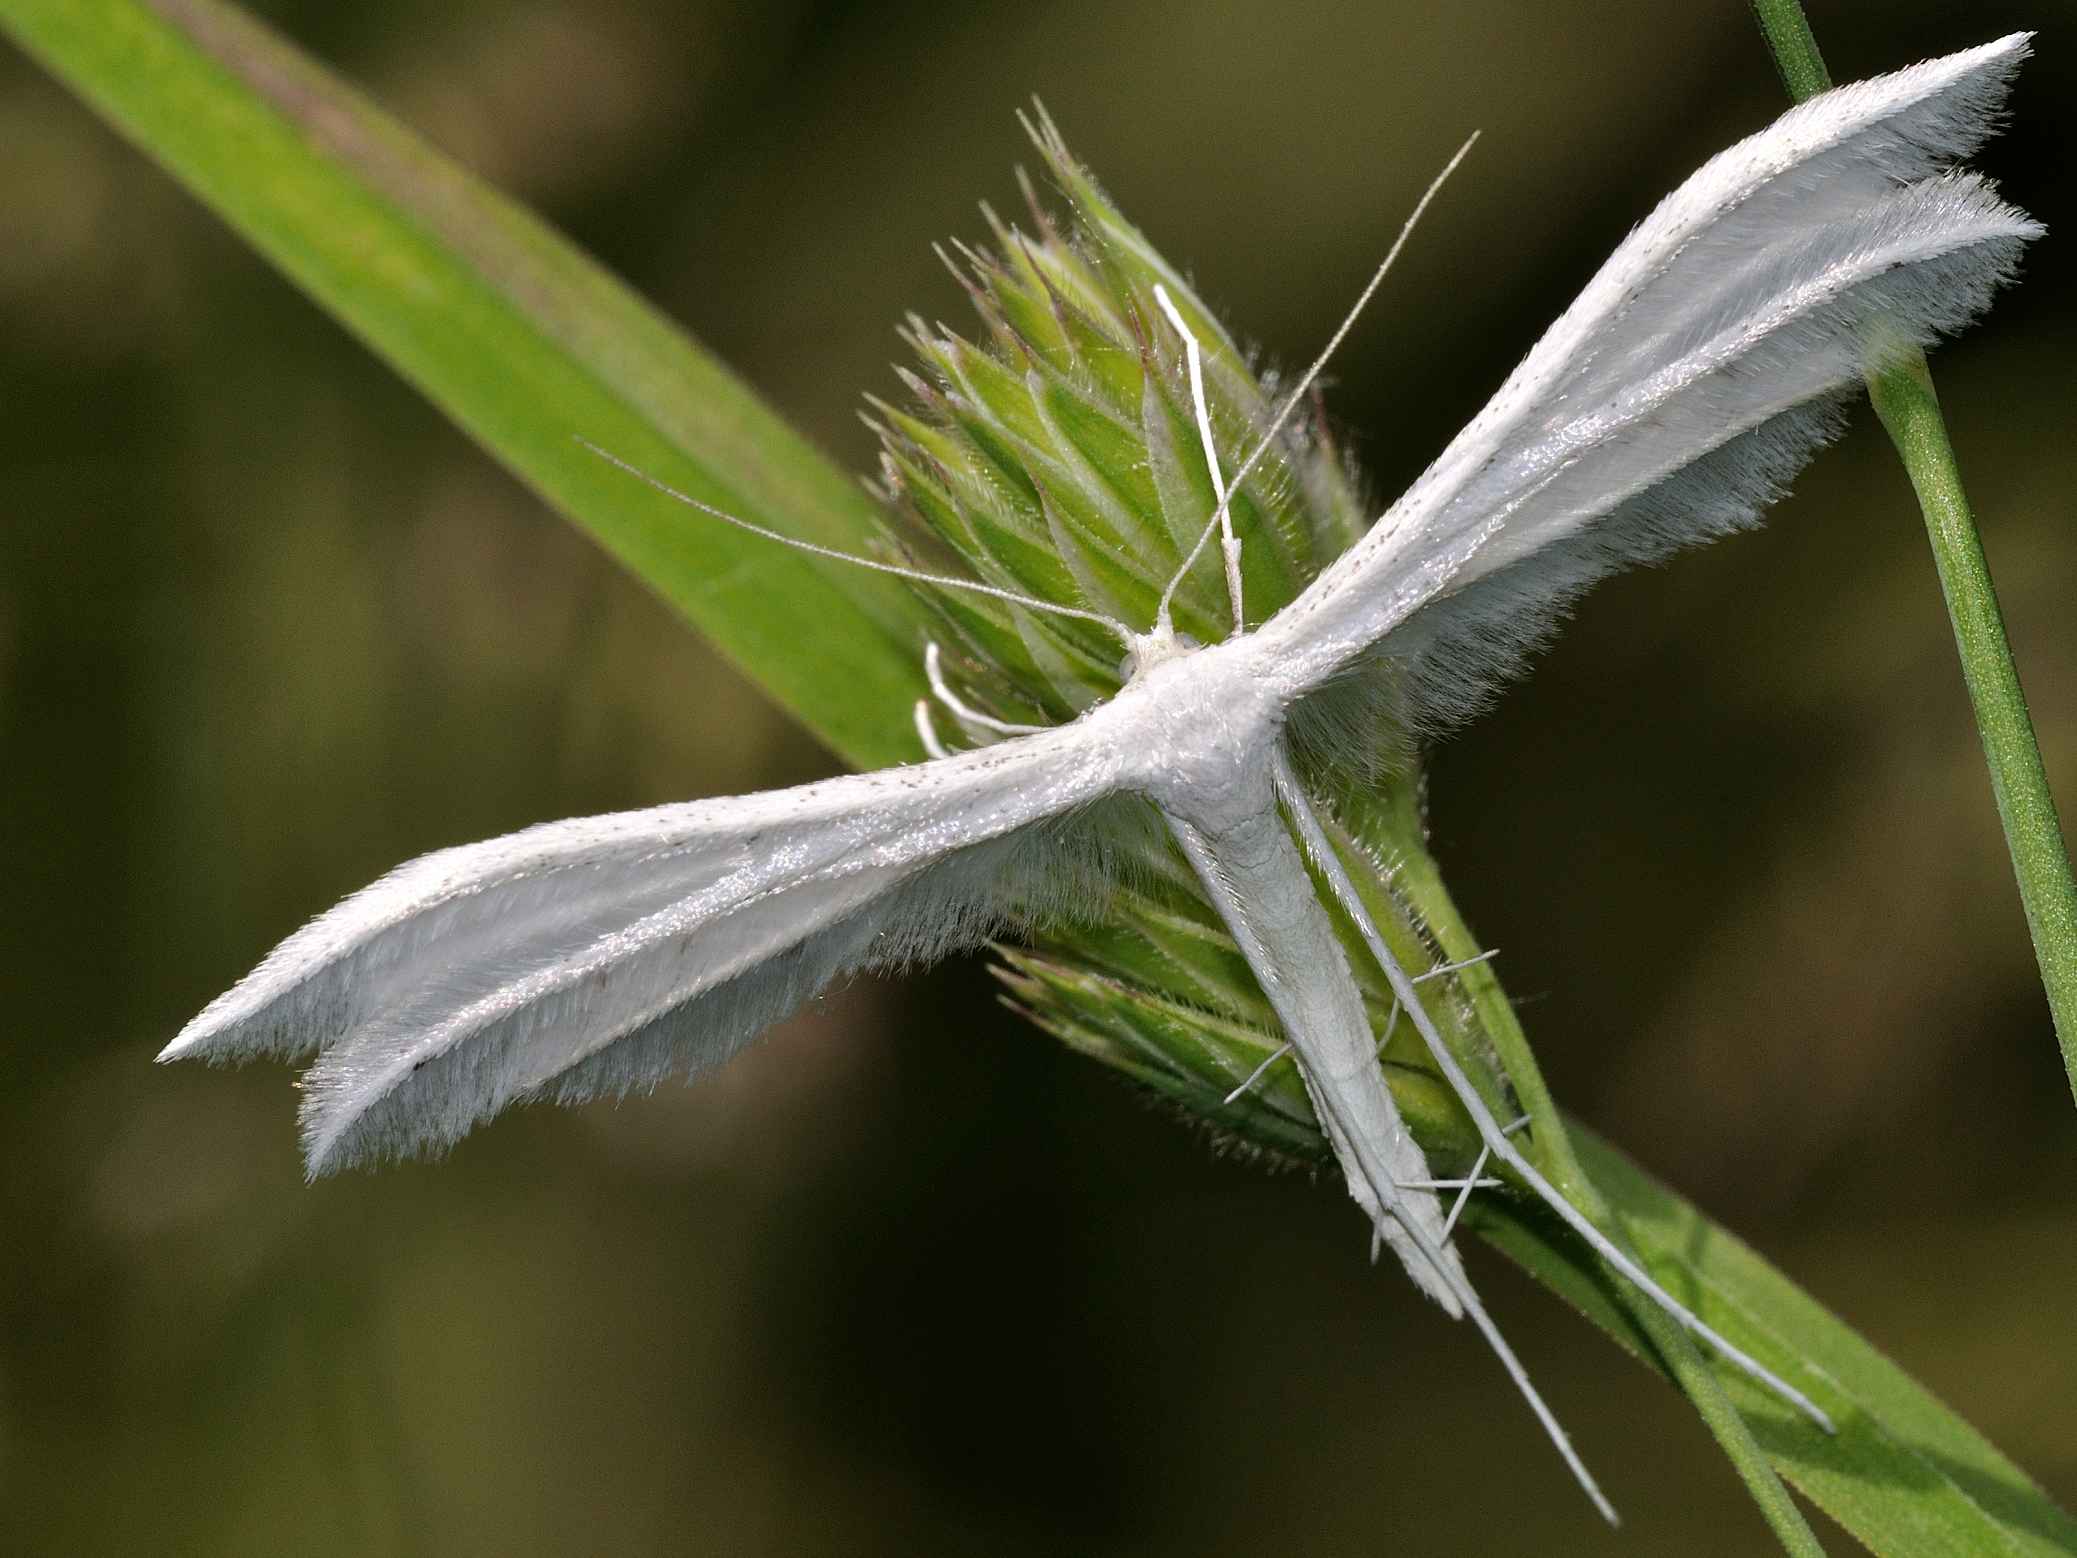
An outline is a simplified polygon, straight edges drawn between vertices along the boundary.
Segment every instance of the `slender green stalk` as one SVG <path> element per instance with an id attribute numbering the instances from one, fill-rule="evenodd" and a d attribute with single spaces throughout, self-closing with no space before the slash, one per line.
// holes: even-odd
<path id="1" fill-rule="evenodd" d="M 1888 354 L 1865 377 L 1870 398 L 1904 465 L 1923 512 L 1999 811 L 2073 1097 L 2077 1095 L 2077 888 L 2061 827 L 1979 534 L 1923 354 L 1915 350 Z M 1830 77 L 1798 0 L 1754 0 L 1754 12 L 1791 97 L 1799 102 L 1830 87 Z"/>
<path id="2" fill-rule="evenodd" d="M 2010 647 L 1984 552 L 1923 358 L 1914 351 L 1911 360 L 1870 378 L 1870 397 L 1905 466 L 1922 507 L 2003 825 L 2073 1092 L 2077 1094 L 2077 893 L 2061 826 Z"/>
<path id="3" fill-rule="evenodd" d="M 1832 81 L 1799 0 L 1753 0 L 1753 9 L 1792 100 L 1799 103 L 1831 87 Z"/>

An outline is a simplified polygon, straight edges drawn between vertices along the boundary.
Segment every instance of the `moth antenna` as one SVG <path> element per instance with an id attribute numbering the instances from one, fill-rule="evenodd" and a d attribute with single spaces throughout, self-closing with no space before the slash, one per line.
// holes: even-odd
<path id="1" fill-rule="evenodd" d="M 1204 386 L 1201 347 L 1162 283 L 1154 284 L 1154 301 L 1183 340 L 1194 412 L 1215 501 L 1215 519 L 1218 524 L 1234 635 L 1245 632 L 1239 541 L 1232 530 L 1228 492 L 1222 476 Z M 1155 632 L 1162 632 L 1170 628 L 1169 608 L 1176 584 L 1172 581 L 1161 598 Z M 1209 534 L 1209 526 L 1178 574 L 1187 573 Z"/>
<path id="2" fill-rule="evenodd" d="M 1474 131 L 1432 180 L 1406 220 L 1388 252 L 1318 356 L 1286 396 L 1269 425 L 1235 473 L 1227 493 L 1236 492 L 1261 459 L 1362 314 L 1403 249 L 1429 205 L 1478 140 L 1481 132 Z M 1215 530 L 1230 535 L 1229 498 L 1224 498 L 1164 592 L 1157 610 L 1158 621 L 1167 622 L 1173 596 Z"/>
<path id="3" fill-rule="evenodd" d="M 940 588 L 961 590 L 997 598 L 1041 612 L 1093 622 L 1114 633 L 1129 649 L 1139 638 L 1128 626 L 1104 613 L 1045 600 L 982 582 L 932 573 L 853 554 L 786 535 L 747 520 L 695 498 L 645 472 L 580 435 L 573 435 L 573 440 L 593 454 L 668 497 L 754 535 L 803 552 Z"/>

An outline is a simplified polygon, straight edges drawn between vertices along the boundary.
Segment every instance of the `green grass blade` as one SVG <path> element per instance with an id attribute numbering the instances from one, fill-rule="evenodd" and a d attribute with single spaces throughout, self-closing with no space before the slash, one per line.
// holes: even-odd
<path id="1" fill-rule="evenodd" d="M 870 499 L 727 371 L 636 295 L 535 218 L 439 155 L 287 43 L 237 11 L 208 0 L 0 0 L 0 27 L 108 118 L 533 489 L 609 549 L 851 762 L 869 766 L 918 755 L 902 714 L 921 690 L 916 612 L 902 585 L 761 541 L 644 489 L 574 443 L 579 434 L 705 501 L 790 534 L 856 550 L 871 520 Z"/>
<path id="2" fill-rule="evenodd" d="M 1919 499 L 2023 905 L 2069 1084 L 2077 1097 L 2077 882 L 1976 523 L 1923 354 L 1913 349 L 1867 374 L 1868 393 Z M 1791 97 L 1800 102 L 1833 84 L 1799 0 L 1754 0 L 1754 12 Z"/>
<path id="3" fill-rule="evenodd" d="M 2067 1555 L 2077 1552 L 2077 1522 L 1956 1414 L 1736 1238 L 1575 1121 L 1568 1122 L 1574 1150 L 1655 1274 L 1713 1326 L 1778 1369 L 1834 1416 L 1840 1432 L 1830 1438 L 1728 1369 L 1714 1370 L 1779 1473 L 1873 1552 L 1886 1555 Z M 1628 1311 L 1593 1264 L 1539 1212 L 1491 1200 L 1477 1211 L 1479 1231 L 1639 1357 L 1666 1372 Z"/>

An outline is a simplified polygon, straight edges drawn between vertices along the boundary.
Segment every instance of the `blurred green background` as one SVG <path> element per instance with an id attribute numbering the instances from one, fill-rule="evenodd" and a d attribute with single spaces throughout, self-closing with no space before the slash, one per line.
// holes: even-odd
<path id="1" fill-rule="evenodd" d="M 980 961 L 835 994 L 701 1088 L 573 1112 L 520 1111 L 437 1164 L 302 1185 L 289 1072 L 152 1068 L 172 1031 L 299 921 L 407 855 L 547 818 L 808 779 L 831 763 L 660 606 L 499 471 L 164 178 L 17 54 L 0 54 L 0 1186 L 0 1549 L 10 1552 L 1614 1552 L 1770 1552 L 1741 1488 L 1686 1405 L 1496 1257 L 1474 1253 L 1474 1275 L 1629 1522 L 1603 1530 L 1480 1345 L 1363 1257 L 1366 1233 L 1338 1190 L 1234 1166 L 996 1008 Z M 860 392 L 889 392 L 901 312 L 965 318 L 930 241 L 979 231 L 975 199 L 1015 206 L 1016 106 L 1036 90 L 1127 211 L 1272 358 L 1307 357 L 1460 137 L 1487 132 L 1336 369 L 1331 403 L 1387 493 L 1424 465 L 1651 200 L 1782 102 L 1741 5 L 714 4 L 372 1 L 256 8 L 446 149 L 535 206 L 643 288 L 850 468 L 869 463 Z M 1601 588 L 1532 677 L 1433 759 L 1434 840 L 1461 903 L 1491 945 L 1561 1099 L 1759 1247 L 1971 1419 L 2067 1504 L 2077 1500 L 2077 1135 L 1920 528 L 1901 474 L 1866 414 L 1762 532 Z M 1837 76 L 1860 76 L 2027 26 L 2043 34 L 1987 168 L 2052 229 L 2017 292 L 1935 365 L 2065 813 L 2077 812 L 2077 293 L 2070 244 L 2077 18 L 2067 0 L 1810 7 Z"/>

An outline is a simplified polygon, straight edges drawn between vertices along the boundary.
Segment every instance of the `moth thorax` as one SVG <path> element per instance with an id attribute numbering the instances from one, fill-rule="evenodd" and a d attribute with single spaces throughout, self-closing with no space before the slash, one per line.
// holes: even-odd
<path id="1" fill-rule="evenodd" d="M 1249 666 L 1246 638 L 1207 647 L 1178 645 L 1150 664 L 1143 657 L 1135 663 L 1129 683 L 1112 704 L 1127 765 L 1141 770 L 1144 790 L 1173 811 L 1188 812 L 1260 785 L 1279 736 L 1284 714 L 1275 688 Z"/>

